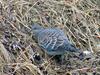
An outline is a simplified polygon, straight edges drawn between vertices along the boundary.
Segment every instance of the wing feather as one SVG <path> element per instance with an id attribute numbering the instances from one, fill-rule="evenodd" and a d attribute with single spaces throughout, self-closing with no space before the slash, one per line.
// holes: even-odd
<path id="1" fill-rule="evenodd" d="M 53 50 L 52 51 L 57 49 L 58 47 L 63 45 L 65 40 L 67 40 L 67 38 L 65 38 L 63 31 L 56 29 L 47 29 L 43 30 L 41 33 L 40 31 L 40 35 L 38 37 L 38 41 L 39 45 L 45 49 L 49 50 Z"/>

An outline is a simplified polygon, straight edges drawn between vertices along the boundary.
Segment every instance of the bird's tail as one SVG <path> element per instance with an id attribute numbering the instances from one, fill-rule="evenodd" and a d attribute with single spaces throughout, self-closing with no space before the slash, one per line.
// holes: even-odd
<path id="1" fill-rule="evenodd" d="M 80 52 L 80 49 L 76 48 L 74 45 L 70 44 L 67 46 L 67 51 L 72 52 Z"/>

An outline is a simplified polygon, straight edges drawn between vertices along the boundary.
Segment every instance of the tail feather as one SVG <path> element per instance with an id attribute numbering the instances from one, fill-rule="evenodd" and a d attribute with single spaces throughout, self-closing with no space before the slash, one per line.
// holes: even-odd
<path id="1" fill-rule="evenodd" d="M 70 44 L 67 46 L 67 51 L 74 52 L 79 52 L 81 50 L 77 48 L 73 45 L 71 44 Z"/>

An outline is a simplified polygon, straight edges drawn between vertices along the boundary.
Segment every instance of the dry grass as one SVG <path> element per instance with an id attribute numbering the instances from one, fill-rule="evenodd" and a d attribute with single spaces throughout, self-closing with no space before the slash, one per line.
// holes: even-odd
<path id="1" fill-rule="evenodd" d="M 93 74 L 93 75 L 100 74 L 100 25 L 100 1 L 98 0 L 0 0 L 0 75 L 49 75 L 83 75 L 87 73 L 88 75 Z M 74 56 L 69 55 L 69 58 L 66 54 L 65 56 L 65 60 L 66 62 L 64 64 L 60 65 L 52 59 L 52 57 L 47 56 L 38 46 L 37 44 L 31 37 L 30 27 L 34 22 L 39 23 L 45 27 L 57 27 L 62 29 L 68 37 L 70 41 L 82 50 L 86 50 L 90 51 L 94 54 L 93 55 L 90 59 L 82 60 L 76 59 L 72 57 Z M 42 59 L 38 61 L 33 57 L 37 54 L 39 54 L 41 58 L 39 59 Z"/>

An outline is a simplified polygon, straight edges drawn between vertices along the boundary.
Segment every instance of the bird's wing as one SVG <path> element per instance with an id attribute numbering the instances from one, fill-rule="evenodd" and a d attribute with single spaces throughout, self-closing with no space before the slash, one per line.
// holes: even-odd
<path id="1" fill-rule="evenodd" d="M 57 49 L 58 47 L 63 45 L 65 41 L 68 41 L 67 37 L 65 36 L 62 30 L 56 29 L 47 29 L 43 30 L 41 33 L 40 31 L 40 35 L 38 37 L 38 42 L 41 47 L 50 51 L 52 50 L 52 51 Z"/>

